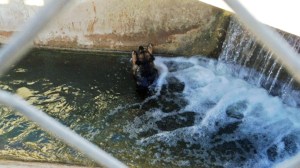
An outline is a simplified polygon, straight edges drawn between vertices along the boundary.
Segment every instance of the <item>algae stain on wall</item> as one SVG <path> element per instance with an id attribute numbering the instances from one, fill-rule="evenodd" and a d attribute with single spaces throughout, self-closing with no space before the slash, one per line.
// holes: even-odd
<path id="1" fill-rule="evenodd" d="M 136 46 L 143 44 L 145 45 L 150 42 L 156 46 L 157 52 L 161 53 L 190 55 L 195 54 L 214 55 L 219 45 L 222 41 L 222 32 L 227 26 L 227 21 L 229 18 L 226 13 L 216 8 L 207 5 L 195 0 L 155 0 L 151 1 L 145 0 L 125 0 L 121 1 L 117 0 L 86 0 L 88 1 L 77 0 L 76 6 L 66 13 L 55 20 L 51 26 L 37 37 L 34 42 L 36 46 L 91 49 L 129 51 L 136 48 Z M 25 6 L 21 0 L 12 0 L 10 4 L 0 6 L 0 42 L 5 43 L 12 32 L 19 31 L 19 26 L 35 14 L 39 7 Z M 6 16 L 12 13 L 16 14 L 7 18 Z"/>

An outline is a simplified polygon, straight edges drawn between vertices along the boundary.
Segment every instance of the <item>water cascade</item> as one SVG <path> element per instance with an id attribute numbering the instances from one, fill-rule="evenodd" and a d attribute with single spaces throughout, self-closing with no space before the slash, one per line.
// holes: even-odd
<path id="1" fill-rule="evenodd" d="M 267 50 L 256 42 L 252 36 L 233 18 L 230 23 L 227 31 L 227 35 L 219 58 L 219 62 L 222 63 L 231 64 L 232 65 L 231 69 L 235 76 L 244 79 L 253 84 L 259 87 L 262 87 L 268 90 L 269 93 L 273 95 L 282 97 L 285 102 L 291 104 L 288 94 L 295 98 L 300 96 L 293 90 L 298 90 L 299 86 L 294 80 L 286 71 L 276 60 L 272 58 L 272 52 Z M 287 33 L 277 30 L 288 42 L 296 51 L 300 52 L 300 37 Z"/>

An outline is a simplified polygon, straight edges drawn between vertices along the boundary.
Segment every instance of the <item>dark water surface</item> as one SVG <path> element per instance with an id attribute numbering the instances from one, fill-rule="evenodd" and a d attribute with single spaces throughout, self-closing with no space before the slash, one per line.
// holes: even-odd
<path id="1" fill-rule="evenodd" d="M 129 54 L 115 54 L 93 53 L 69 51 L 36 50 L 31 53 L 10 71 L 0 82 L 0 88 L 16 93 L 92 142 L 99 146 L 131 167 L 259 167 L 270 167 L 298 153 L 300 144 L 300 118 L 299 107 L 283 103 L 280 97 L 270 96 L 267 90 L 249 83 L 230 74 L 231 65 L 200 57 L 184 58 L 169 58 L 157 57 L 155 63 L 159 69 L 160 75 L 155 93 L 146 99 L 137 93 L 130 71 Z M 93 165 L 94 163 L 41 130 L 34 124 L 3 106 L 0 110 L 0 159 L 7 159 L 70 163 L 74 164 Z"/>
<path id="2" fill-rule="evenodd" d="M 130 155 L 131 157 L 132 151 L 128 151 L 123 147 L 130 143 L 126 137 L 118 133 L 126 120 L 122 117 L 112 119 L 108 122 L 105 118 L 110 110 L 123 105 L 135 103 L 142 100 L 136 93 L 135 88 L 130 71 L 129 56 L 125 54 L 105 54 L 44 50 L 36 50 L 31 53 L 16 66 L 6 76 L 1 79 L 0 84 L 1 88 L 15 93 L 16 92 L 31 103 L 88 139 L 120 158 Z M 51 137 L 46 133 L 38 128 L 36 125 L 8 109 L 3 107 L 0 112 L 1 119 L 0 128 L 0 157 L 3 158 L 74 163 L 81 163 L 88 164 L 89 161 L 73 150 Z"/>

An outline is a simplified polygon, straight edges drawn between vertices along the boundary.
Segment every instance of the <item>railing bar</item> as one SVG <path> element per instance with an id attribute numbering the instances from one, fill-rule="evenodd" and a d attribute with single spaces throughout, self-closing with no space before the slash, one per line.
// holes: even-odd
<path id="1" fill-rule="evenodd" d="M 30 105 L 20 98 L 9 93 L 4 91 L 0 91 L 0 102 L 15 109 L 20 111 L 24 115 L 35 122 L 47 131 L 48 131 L 55 135 L 69 145 L 80 151 L 87 156 L 92 159 L 99 164 L 109 167 L 127 167 L 125 165 L 95 145 L 91 143 L 74 132 L 61 124 L 54 119 L 50 117 L 43 112 Z M 25 54 L 29 50 L 33 43 L 34 38 L 50 23 L 52 19 L 60 13 L 67 4 L 75 1 L 65 0 L 52 0 L 50 3 L 37 12 L 37 14 L 26 24 L 22 27 L 22 31 L 14 34 L 7 44 L 0 50 L 0 76 L 6 73 L 10 69 L 12 65 L 17 63 Z"/>
<path id="2" fill-rule="evenodd" d="M 50 133 L 67 144 L 76 149 L 95 161 L 97 163 L 104 166 L 114 168 L 123 168 L 128 167 L 104 151 L 84 138 L 77 134 L 69 128 L 63 125 L 54 119 L 35 107 L 29 104 L 24 100 L 17 96 L 5 91 L 0 90 L 0 103 L 7 106 L 19 111 L 22 114 L 31 120 L 35 122 L 42 128 Z"/>
<path id="3" fill-rule="evenodd" d="M 50 23 L 52 19 L 59 15 L 66 5 L 73 1 L 67 0 L 52 0 L 45 6 L 38 11 L 26 24 L 21 27 L 21 31 L 17 32 L 10 38 L 8 42 L 0 51 L 0 76 L 6 73 L 11 67 L 13 65 L 17 63 L 33 45 L 33 41 L 40 32 Z"/>
<path id="4" fill-rule="evenodd" d="M 300 81 L 300 55 L 288 44 L 286 40 L 282 37 L 274 30 L 269 27 L 268 27 L 260 22 L 252 16 L 249 12 L 239 1 L 235 0 L 224 0 L 235 12 L 237 17 L 239 18 L 240 22 L 242 22 L 261 44 L 265 45 L 268 49 L 274 52 L 274 55 L 279 61 L 289 72 L 299 83 Z"/>

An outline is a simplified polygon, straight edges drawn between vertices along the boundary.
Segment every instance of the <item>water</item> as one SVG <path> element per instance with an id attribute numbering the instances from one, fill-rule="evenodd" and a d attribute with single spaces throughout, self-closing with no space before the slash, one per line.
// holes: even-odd
<path id="1" fill-rule="evenodd" d="M 190 58 L 171 58 L 157 57 L 156 64 L 160 72 L 160 76 L 155 93 L 147 98 L 137 93 L 130 72 L 129 54 L 106 54 L 43 50 L 36 50 L 30 54 L 1 80 L 0 88 L 17 93 L 22 96 L 28 101 L 113 155 L 131 167 L 269 167 L 298 153 L 300 144 L 299 123 L 300 115 L 298 107 L 284 103 L 283 99 L 277 96 L 271 96 L 268 91 L 236 76 L 232 71 L 233 65 L 219 62 L 197 56 Z M 4 159 L 41 161 L 91 165 L 95 164 L 41 130 L 34 124 L 3 106 L 0 110 L 0 158 Z M 285 96 L 297 103 L 298 101 L 289 96 L 290 92 L 286 92 Z"/>
<path id="2" fill-rule="evenodd" d="M 275 96 L 279 96 L 283 98 L 286 103 L 288 103 L 290 98 L 282 96 L 287 92 L 290 92 L 290 96 L 291 95 L 299 97 L 300 95 L 296 95 L 292 90 L 299 90 L 299 84 L 294 82 L 290 82 L 291 78 L 292 78 L 282 66 L 278 63 L 276 59 L 273 59 L 273 53 L 265 49 L 264 46 L 259 45 L 249 33 L 236 21 L 233 18 L 230 23 L 228 28 L 226 37 L 219 59 L 220 62 L 223 62 L 228 64 L 232 64 L 232 72 L 236 77 L 242 78 L 255 85 L 259 87 L 263 87 L 267 89 L 269 93 Z M 300 52 L 300 38 L 294 35 L 277 30 L 287 41 L 296 51 Z"/>
<path id="3" fill-rule="evenodd" d="M 141 98 L 136 95 L 135 89 L 131 78 L 130 69 L 127 56 L 108 54 L 86 53 L 40 50 L 33 52 L 28 56 L 2 79 L 0 83 L 0 88 L 22 95 L 27 101 L 48 113 L 50 115 L 90 140 L 101 139 L 95 142 L 101 146 L 106 144 L 102 144 L 109 139 L 113 129 L 117 129 L 123 123 L 118 123 L 114 128 L 106 129 L 106 124 L 103 120 L 109 111 L 123 104 L 129 104 L 140 101 Z M 6 108 L 1 108 L 0 114 L 2 119 L 0 126 L 1 158 L 44 161 L 69 163 L 90 164 L 88 160 L 48 135 L 33 124 L 17 114 Z"/>

